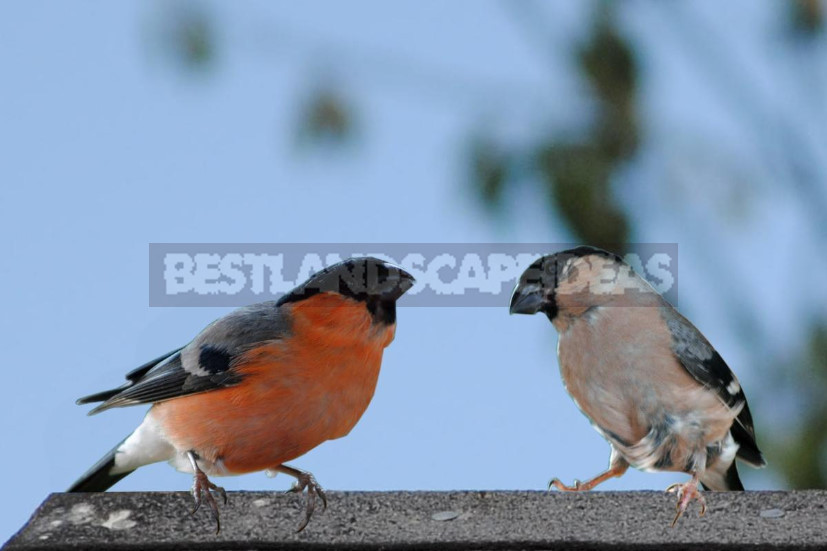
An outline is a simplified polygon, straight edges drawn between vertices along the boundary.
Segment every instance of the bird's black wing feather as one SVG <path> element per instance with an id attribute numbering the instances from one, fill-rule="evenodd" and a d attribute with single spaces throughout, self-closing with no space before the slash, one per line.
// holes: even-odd
<path id="1" fill-rule="evenodd" d="M 90 415 L 112 408 L 157 402 L 234 385 L 241 381 L 241 376 L 230 369 L 229 359 L 224 370 L 216 372 L 193 372 L 184 367 L 180 351 L 161 366 L 150 371 L 147 376 L 137 380 L 132 384 L 108 399 L 102 404 L 90 411 Z"/>
<path id="2" fill-rule="evenodd" d="M 731 429 L 732 438 L 740 445 L 736 456 L 755 466 L 762 466 L 766 464 L 756 442 L 752 417 L 743 391 L 735 375 L 716 351 L 695 326 L 671 307 L 666 307 L 662 311 L 672 337 L 672 351 L 682 365 L 696 380 L 707 388 L 717 393 L 718 397 L 729 407 L 734 409 L 742 407 Z"/>
<path id="3" fill-rule="evenodd" d="M 90 415 L 112 408 L 156 402 L 235 385 L 241 381 L 242 375 L 234 368 L 239 357 L 258 344 L 283 339 L 289 330 L 289 323 L 282 309 L 273 302 L 266 302 L 237 310 L 211 324 L 186 346 L 143 365 L 127 374 L 128 383 L 119 388 L 94 394 L 78 400 L 79 404 L 97 401 L 104 402 L 90 411 Z"/>
<path id="4" fill-rule="evenodd" d="M 120 387 L 100 392 L 80 398 L 75 402 L 79 405 L 90 403 L 106 401 L 116 395 L 132 386 L 154 367 L 173 356 L 182 350 L 182 347 L 154 359 L 127 373 L 126 378 L 129 381 Z"/>

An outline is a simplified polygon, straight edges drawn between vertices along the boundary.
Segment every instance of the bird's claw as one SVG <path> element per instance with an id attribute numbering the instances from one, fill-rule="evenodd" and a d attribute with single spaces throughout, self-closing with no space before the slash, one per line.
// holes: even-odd
<path id="1" fill-rule="evenodd" d="M 701 509 L 698 516 L 704 516 L 706 509 L 706 504 L 705 499 L 698 489 L 697 481 L 693 479 L 688 482 L 683 484 L 677 483 L 670 485 L 666 490 L 667 493 L 677 493 L 678 499 L 676 506 L 676 514 L 670 526 L 674 527 L 678 520 L 685 512 L 692 500 L 697 500 L 700 504 Z"/>
<path id="2" fill-rule="evenodd" d="M 195 472 L 192 490 L 192 494 L 195 502 L 195 506 L 191 514 L 195 514 L 199 510 L 204 498 L 210 507 L 211 513 L 216 523 L 216 534 L 220 533 L 220 519 L 218 505 L 212 493 L 215 493 L 221 496 L 224 504 L 226 505 L 228 500 L 225 489 L 211 482 L 203 471 L 199 470 Z"/>
<path id="3" fill-rule="evenodd" d="M 553 487 L 561 491 L 567 491 L 569 492 L 580 491 L 583 489 L 583 485 L 581 481 L 577 479 L 574 480 L 574 484 L 571 486 L 566 485 L 560 481 L 560 479 L 556 477 L 549 481 L 548 488 L 549 491 Z"/>
<path id="4" fill-rule="evenodd" d="M 315 510 L 317 495 L 322 501 L 324 511 L 327 507 L 327 500 L 326 495 L 323 489 L 317 482 L 311 473 L 302 472 L 297 475 L 297 482 L 286 492 L 291 493 L 302 493 L 306 488 L 307 492 L 307 501 L 304 518 L 297 529 L 297 533 L 303 531 L 308 524 Z"/>

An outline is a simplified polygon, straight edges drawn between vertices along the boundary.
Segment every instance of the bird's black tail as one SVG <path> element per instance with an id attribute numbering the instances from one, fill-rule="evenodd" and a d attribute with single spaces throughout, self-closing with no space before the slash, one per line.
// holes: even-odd
<path id="1" fill-rule="evenodd" d="M 117 445 L 105 455 L 70 487 L 66 492 L 102 492 L 106 490 L 133 471 L 120 472 L 116 474 L 111 474 L 112 469 L 115 467 L 115 456 L 123 441 Z"/>
<path id="2" fill-rule="evenodd" d="M 744 487 L 740 479 L 734 458 L 732 462 L 724 473 L 717 472 L 714 468 L 705 472 L 701 479 L 701 484 L 705 490 L 722 491 L 744 491 Z"/>

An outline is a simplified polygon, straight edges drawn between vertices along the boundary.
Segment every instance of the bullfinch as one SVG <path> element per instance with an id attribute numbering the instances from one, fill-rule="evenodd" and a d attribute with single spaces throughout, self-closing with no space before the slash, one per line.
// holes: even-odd
<path id="1" fill-rule="evenodd" d="M 610 468 L 592 479 L 569 486 L 554 478 L 548 486 L 567 491 L 587 491 L 608 479 L 621 476 L 631 466 L 646 471 L 680 471 L 692 476 L 688 483 L 671 485 L 668 491 L 678 493 L 674 525 L 694 498 L 700 502 L 702 515 L 706 506 L 697 484 L 713 491 L 743 491 L 734 459 L 738 458 L 757 468 L 766 464 L 757 446 L 752 418 L 742 387 L 725 362 L 696 327 L 686 319 L 620 257 L 600 249 L 583 246 L 540 258 L 523 273 L 511 297 L 510 313 L 526 314 L 544 313 L 558 332 L 558 360 L 564 386 L 579 408 L 611 446 Z"/>
<path id="2" fill-rule="evenodd" d="M 285 464 L 326 441 L 348 435 L 368 406 L 374 393 L 384 350 L 395 337 L 396 301 L 413 286 L 414 278 L 402 269 L 373 257 L 352 258 L 320 271 L 280 299 L 240 308 L 206 326 L 190 343 L 128 372 L 124 386 L 78 399 L 78 404 L 101 402 L 90 414 L 117 407 L 152 404 L 139 428 L 111 450 L 69 488 L 69 492 L 101 492 L 141 466 L 162 461 L 194 476 L 192 491 L 196 511 L 205 499 L 220 531 L 220 519 L 215 494 L 226 500 L 226 492 L 207 477 L 240 474 L 258 471 L 281 472 L 296 478 L 292 491 L 307 492 L 305 515 L 297 530 L 304 530 L 313 513 L 317 496 L 327 505 L 324 491 L 311 474 Z"/>

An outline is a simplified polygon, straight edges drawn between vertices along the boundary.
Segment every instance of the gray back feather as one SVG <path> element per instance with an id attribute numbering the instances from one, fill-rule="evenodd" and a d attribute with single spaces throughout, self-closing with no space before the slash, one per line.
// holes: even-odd
<path id="1" fill-rule="evenodd" d="M 279 307 L 273 300 L 241 308 L 210 324 L 185 347 L 158 359 L 154 365 L 147 364 L 129 374 L 129 381 L 124 387 L 93 396 L 106 396 L 104 403 L 89 412 L 93 414 L 112 408 L 156 402 L 235 385 L 243 378 L 234 368 L 239 357 L 249 350 L 261 344 L 285 338 L 290 332 L 290 323 L 284 307 Z"/>

